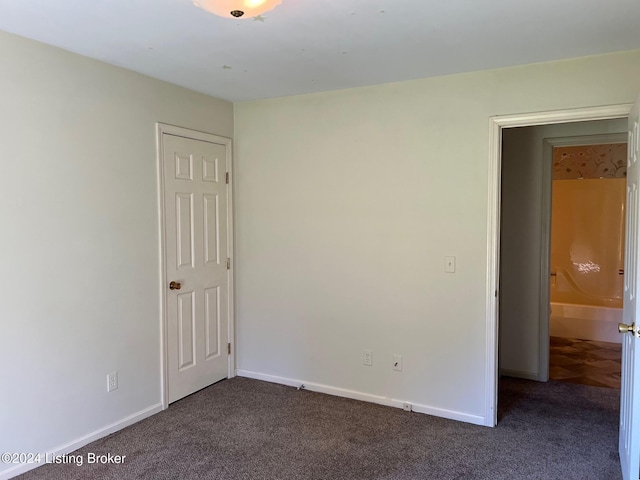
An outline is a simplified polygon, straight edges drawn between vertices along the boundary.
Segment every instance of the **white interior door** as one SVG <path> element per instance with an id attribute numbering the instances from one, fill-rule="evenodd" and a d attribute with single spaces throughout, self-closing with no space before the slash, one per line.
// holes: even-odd
<path id="1" fill-rule="evenodd" d="M 177 400 L 227 377 L 230 346 L 229 341 L 228 208 L 227 170 L 229 142 L 226 138 L 217 143 L 163 133 L 162 138 L 164 197 L 166 296 L 167 387 L 169 404 Z"/>
<path id="2" fill-rule="evenodd" d="M 638 216 L 640 212 L 638 206 L 638 192 L 640 184 L 639 146 L 640 142 L 640 123 L 639 98 L 632 109 L 629 120 L 628 164 L 627 173 L 626 222 L 627 227 L 625 249 L 625 267 L 623 324 L 620 324 L 620 331 L 625 333 L 622 344 L 622 371 L 619 452 L 624 480 L 639 480 L 640 474 L 640 331 L 638 306 L 638 275 L 640 271 L 638 267 Z"/>

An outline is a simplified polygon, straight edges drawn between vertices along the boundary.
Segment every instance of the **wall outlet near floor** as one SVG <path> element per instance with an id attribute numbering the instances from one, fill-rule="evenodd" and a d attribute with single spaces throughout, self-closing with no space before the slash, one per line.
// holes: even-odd
<path id="1" fill-rule="evenodd" d="M 107 392 L 110 392 L 117 389 L 118 387 L 118 375 L 117 371 L 111 373 L 107 375 Z"/>
<path id="2" fill-rule="evenodd" d="M 394 354 L 392 358 L 392 362 L 393 370 L 398 371 L 402 371 L 402 356 L 398 354 Z"/>
<path id="3" fill-rule="evenodd" d="M 372 355 L 372 351 L 367 349 L 366 349 L 364 350 L 363 351 L 363 365 L 370 366 L 372 366 L 373 362 Z"/>
<path id="4" fill-rule="evenodd" d="M 405 402 L 402 407 L 404 411 L 411 412 L 412 412 L 412 404 L 407 402 Z"/>

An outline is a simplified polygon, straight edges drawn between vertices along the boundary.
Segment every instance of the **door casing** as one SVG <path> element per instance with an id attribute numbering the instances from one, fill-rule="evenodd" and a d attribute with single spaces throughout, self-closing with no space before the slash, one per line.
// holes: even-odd
<path id="1" fill-rule="evenodd" d="M 632 107 L 630 104 L 550 111 L 489 117 L 489 148 L 487 230 L 486 326 L 485 347 L 487 354 L 485 377 L 486 382 L 485 409 L 485 425 L 492 427 L 497 425 L 498 382 L 499 378 L 498 359 L 498 349 L 499 341 L 498 332 L 499 312 L 500 222 L 501 176 L 502 152 L 502 128 L 523 127 L 597 120 L 603 120 L 628 117 Z"/>
<path id="2" fill-rule="evenodd" d="M 165 220 L 163 164 L 163 135 L 168 134 L 198 140 L 226 145 L 226 170 L 229 174 L 229 182 L 227 192 L 227 242 L 228 248 L 227 257 L 231 259 L 230 267 L 227 271 L 228 279 L 228 341 L 231 345 L 231 353 L 228 357 L 227 378 L 235 377 L 235 333 L 234 298 L 233 214 L 233 200 L 232 140 L 229 138 L 176 126 L 160 123 L 156 123 L 158 201 L 160 261 L 160 321 L 161 383 L 162 409 L 168 408 L 168 352 L 167 335 L 168 323 L 167 314 L 167 289 L 168 281 L 165 262 L 166 255 L 165 235 L 166 231 Z"/>

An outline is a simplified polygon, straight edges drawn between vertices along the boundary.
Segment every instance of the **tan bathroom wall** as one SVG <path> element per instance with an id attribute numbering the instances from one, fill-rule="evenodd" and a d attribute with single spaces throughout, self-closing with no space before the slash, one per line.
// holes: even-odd
<path id="1" fill-rule="evenodd" d="M 551 302 L 622 308 L 623 276 L 619 273 L 624 267 L 624 230 L 625 178 L 602 178 L 604 179 L 553 180 L 551 244 L 551 273 L 550 288 Z"/>

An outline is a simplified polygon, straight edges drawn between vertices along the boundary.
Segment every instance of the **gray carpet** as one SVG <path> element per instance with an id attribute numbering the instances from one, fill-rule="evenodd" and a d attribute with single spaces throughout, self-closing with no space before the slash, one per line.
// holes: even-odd
<path id="1" fill-rule="evenodd" d="M 385 407 L 243 378 L 224 381 L 177 402 L 165 411 L 74 452 L 86 456 L 88 452 L 126 455 L 125 464 L 108 466 L 45 465 L 18 478 L 59 480 L 82 479 L 336 479 L 421 479 L 452 480 L 545 479 L 616 480 L 621 478 L 617 452 L 618 390 L 552 382 L 542 383 L 511 379 L 501 380 L 499 426 L 491 429 Z"/>

